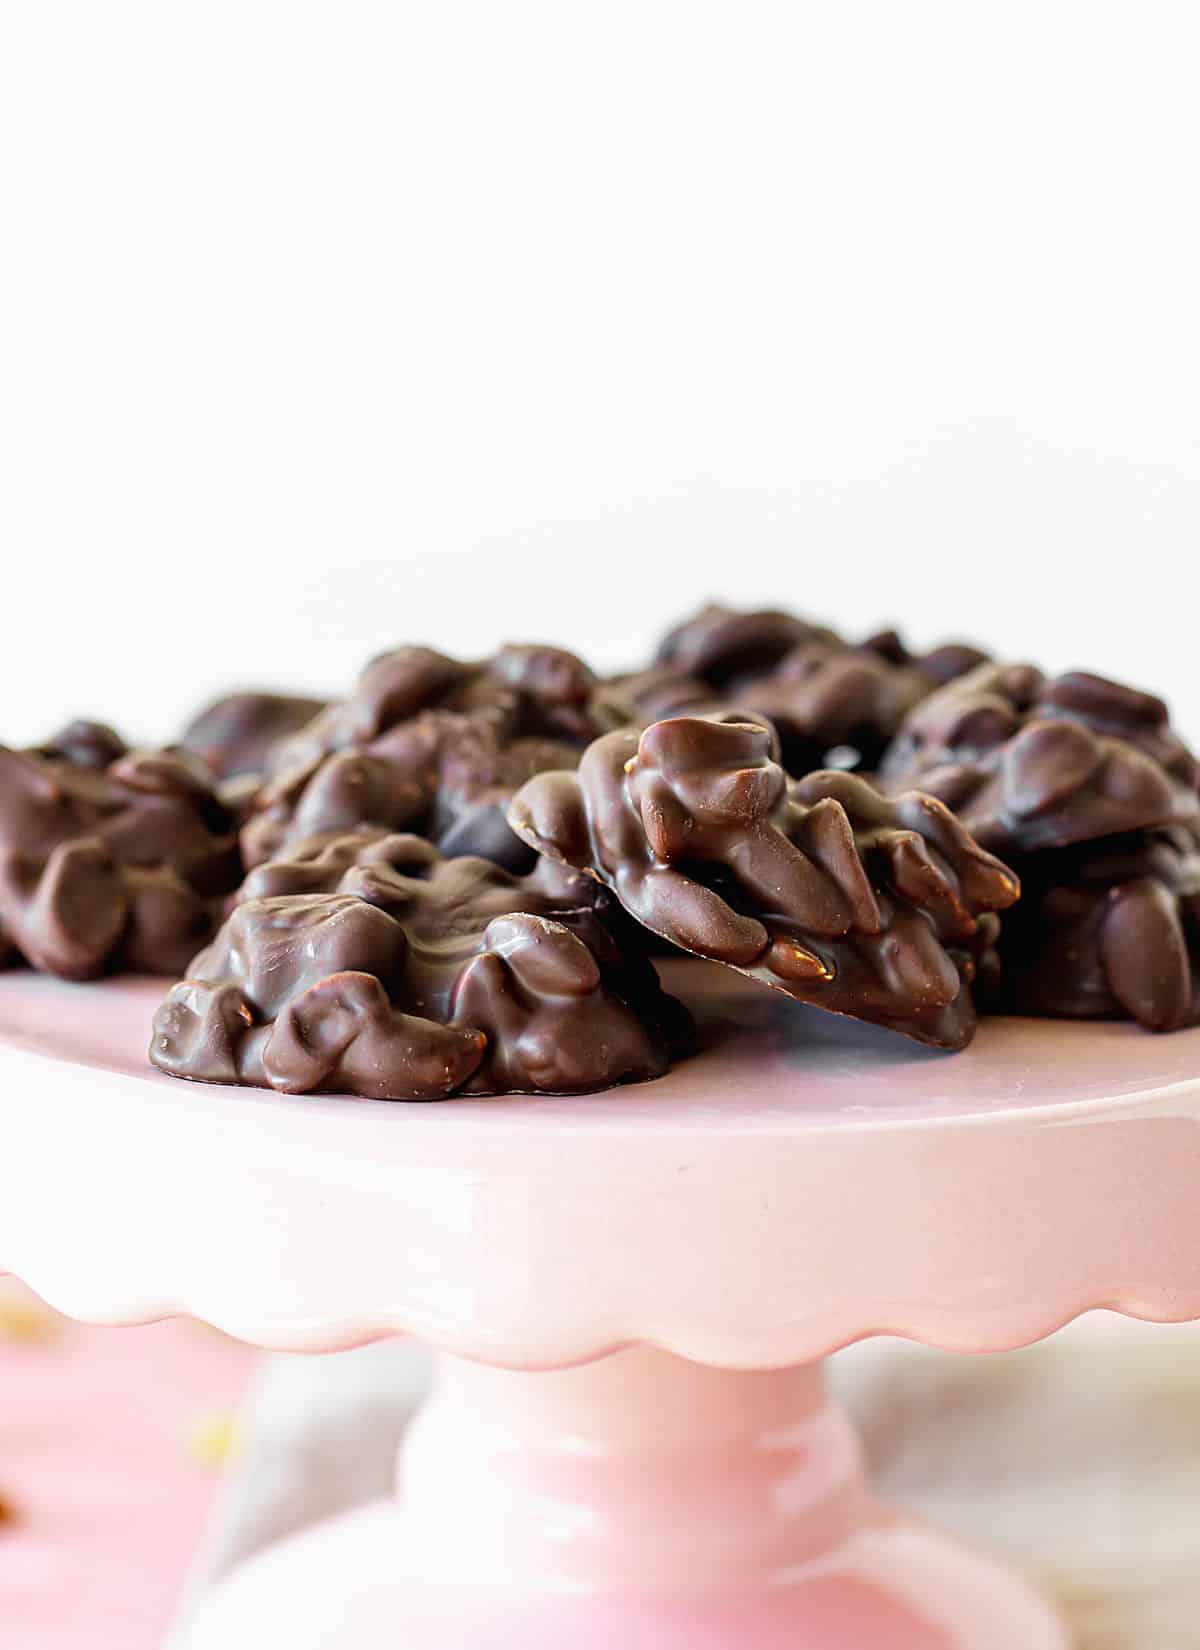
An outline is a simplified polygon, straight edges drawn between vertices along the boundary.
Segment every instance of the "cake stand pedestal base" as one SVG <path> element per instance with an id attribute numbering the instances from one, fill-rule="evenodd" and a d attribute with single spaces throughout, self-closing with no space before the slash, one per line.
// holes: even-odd
<path id="1" fill-rule="evenodd" d="M 409 1430 L 401 1458 L 399 1499 L 314 1527 L 241 1566 L 206 1600 L 184 1643 L 191 1650 L 543 1650 L 1067 1650 L 1066 1633 L 1046 1605 L 1002 1567 L 870 1500 L 857 1441 L 843 1413 L 828 1402 L 820 1365 L 761 1373 L 715 1369 L 657 1351 L 636 1348 L 572 1369 L 528 1374 L 444 1359 L 435 1389 Z"/>

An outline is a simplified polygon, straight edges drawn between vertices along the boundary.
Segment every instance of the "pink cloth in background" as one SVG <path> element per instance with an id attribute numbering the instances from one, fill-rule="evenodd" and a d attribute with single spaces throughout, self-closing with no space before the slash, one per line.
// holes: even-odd
<path id="1" fill-rule="evenodd" d="M 220 1464 L 206 1457 L 202 1439 L 238 1406 L 254 1354 L 208 1329 L 183 1320 L 136 1328 L 87 1328 L 50 1315 L 45 1339 L 0 1334 L 0 1497 L 13 1515 L 0 1525 L 0 1650 L 160 1650 L 220 1479 Z M 6 1309 L 38 1304 L 13 1279 L 0 1279 L 0 1326 Z"/>

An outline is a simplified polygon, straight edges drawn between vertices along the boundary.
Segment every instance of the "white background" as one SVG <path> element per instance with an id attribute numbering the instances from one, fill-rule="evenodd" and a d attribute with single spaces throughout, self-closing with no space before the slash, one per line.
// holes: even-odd
<path id="1" fill-rule="evenodd" d="M 861 631 L 894 617 L 922 642 L 960 633 L 1054 666 L 1096 666 L 1170 692 L 1184 724 L 1200 734 L 1195 562 L 1200 531 L 1199 44 L 1190 4 L 576 4 L 405 4 L 16 0 L 0 9 L 0 545 L 2 737 L 29 740 L 75 712 L 106 716 L 135 735 L 162 737 L 209 691 L 235 684 L 344 686 L 366 654 L 414 638 L 470 653 L 506 637 L 569 639 L 603 665 L 634 659 L 666 621 L 708 595 L 786 603 Z"/>

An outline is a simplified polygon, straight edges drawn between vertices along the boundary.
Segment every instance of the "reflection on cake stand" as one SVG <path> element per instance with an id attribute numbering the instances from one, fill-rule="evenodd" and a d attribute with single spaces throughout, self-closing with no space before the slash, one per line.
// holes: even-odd
<path id="1" fill-rule="evenodd" d="M 0 1142 L 7 1173 L 0 1213 L 0 1263 L 81 1319 L 130 1322 L 186 1311 L 260 1346 L 322 1351 L 406 1331 L 441 1351 L 441 1377 L 403 1448 L 398 1500 L 304 1532 L 245 1565 L 211 1596 L 189 1634 L 186 1650 L 491 1650 L 1061 1650 L 1067 1640 L 1048 1607 L 1005 1569 L 870 1498 L 852 1429 L 825 1397 L 820 1360 L 872 1331 L 978 1353 L 1030 1343 L 1090 1306 L 1165 1320 L 1200 1316 L 1200 1030 L 1157 1039 L 1125 1025 L 990 1020 L 967 1052 L 949 1058 L 803 1008 L 703 963 L 675 966 L 711 1047 L 658 1082 L 586 1098 L 477 1100 L 421 1106 L 304 1098 L 173 1082 L 144 1064 L 147 1023 L 162 983 L 120 981 L 78 987 L 23 973 L 0 979 Z"/>

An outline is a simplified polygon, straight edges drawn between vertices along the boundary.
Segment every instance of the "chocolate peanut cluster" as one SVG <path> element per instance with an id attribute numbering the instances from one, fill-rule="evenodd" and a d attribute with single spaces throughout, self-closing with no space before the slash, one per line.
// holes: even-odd
<path id="1" fill-rule="evenodd" d="M 220 780 L 262 774 L 275 747 L 284 739 L 298 732 L 325 708 L 325 702 L 315 698 L 273 692 L 243 691 L 224 695 L 204 707 L 188 724 L 179 741 L 182 747 L 200 757 Z"/>
<path id="2" fill-rule="evenodd" d="M 1030 857 L 1022 900 L 1004 926 L 1005 965 L 991 981 L 987 1006 L 1018 1013 L 1076 1018 L 1130 1018 L 1152 1031 L 1170 1031 L 1200 1023 L 1200 827 L 1195 824 L 1169 826 Z"/>
<path id="3" fill-rule="evenodd" d="M 483 664 L 467 664 L 426 648 L 404 647 L 371 662 L 350 698 L 331 705 L 275 748 L 241 841 L 247 864 L 256 865 L 315 835 L 334 835 L 368 826 L 426 834 L 449 854 L 478 853 L 516 871 L 530 870 L 532 861 L 505 824 L 507 802 L 528 776 L 545 768 L 569 765 L 601 727 L 595 714 L 596 679 L 579 658 L 559 648 L 509 645 Z"/>
<path id="4" fill-rule="evenodd" d="M 944 684 L 984 661 L 985 655 L 967 644 L 949 643 L 922 655 L 912 653 L 895 630 L 879 632 L 860 644 L 851 644 L 829 629 L 776 610 L 741 612 L 712 604 L 667 634 L 659 649 L 656 684 L 633 679 L 638 692 L 662 715 L 704 709 L 714 699 L 767 715 L 780 735 L 782 765 L 798 776 L 828 764 L 871 770 L 876 766 L 907 713 Z"/>
<path id="5" fill-rule="evenodd" d="M 863 650 L 871 652 L 895 665 L 915 667 L 930 681 L 939 686 L 944 685 L 987 661 L 988 655 L 973 644 L 958 642 L 943 643 L 921 653 L 912 651 L 897 631 L 890 628 L 875 633 L 860 645 Z"/>
<path id="6" fill-rule="evenodd" d="M 822 642 L 807 642 L 792 650 L 769 675 L 745 684 L 737 694 L 738 702 L 770 718 L 780 737 L 782 761 L 789 772 L 801 775 L 824 765 L 831 755 L 856 767 L 874 768 L 907 712 L 933 691 L 934 683 L 916 665 L 893 663 L 869 648 L 851 649 Z"/>
<path id="7" fill-rule="evenodd" d="M 736 686 L 739 681 L 758 679 L 772 670 L 794 648 L 814 641 L 831 646 L 845 645 L 833 630 L 778 609 L 738 610 L 719 604 L 708 604 L 687 620 L 673 627 L 663 638 L 657 650 L 656 664 L 702 680 L 715 689 Z"/>
<path id="8" fill-rule="evenodd" d="M 1097 676 L 1079 672 L 1051 678 L 1029 665 L 986 665 L 963 677 L 915 708 L 882 764 L 887 785 L 918 783 L 950 805 L 979 841 L 1005 856 L 1020 874 L 1026 892 L 1020 906 L 1005 923 L 1000 948 L 1002 967 L 989 994 L 989 1006 L 1047 1015 L 1132 1018 L 1157 1031 L 1200 1021 L 1200 996 L 1195 985 L 1197 834 L 1200 829 L 1200 772 L 1195 759 L 1171 726 L 1162 700 Z"/>
<path id="9" fill-rule="evenodd" d="M 904 722 L 880 769 L 888 786 L 918 784 L 950 804 L 980 841 L 997 852 L 1022 853 L 1064 846 L 1198 816 L 1200 809 L 1197 763 L 1170 726 L 1163 701 L 1096 676 L 1076 672 L 1050 680 L 1031 665 L 986 665 L 970 672 L 921 704 Z"/>
<path id="10" fill-rule="evenodd" d="M 687 1040 L 689 1020 L 681 1006 L 662 992 L 651 964 L 621 940 L 629 933 L 618 912 L 603 913 L 601 900 L 574 906 L 478 857 L 444 858 L 429 841 L 409 835 L 366 832 L 328 842 L 253 871 L 224 928 L 168 997 L 155 1018 L 150 1054 L 154 1064 L 178 1077 L 270 1087 L 291 1094 L 325 1090 L 377 1098 L 442 1099 L 453 1094 L 574 1093 L 660 1075 Z"/>
<path id="11" fill-rule="evenodd" d="M 76 722 L 37 750 L 0 749 L 0 957 L 72 979 L 87 979 L 118 968 L 177 975 L 219 922 L 223 896 L 236 886 L 242 874 L 232 819 L 218 800 L 212 775 L 199 760 L 180 750 L 130 751 L 112 730 L 98 723 Z"/>
<path id="12" fill-rule="evenodd" d="M 0 750 L 0 960 L 83 980 L 113 970 L 164 972 L 179 979 L 156 1018 L 150 1058 L 163 1070 L 193 1079 L 401 1100 L 509 1092 L 574 1093 L 656 1076 L 687 1049 L 687 1011 L 663 993 L 651 958 L 671 950 L 714 961 L 795 998 L 947 1050 L 964 1047 L 983 1011 L 1133 1019 L 1156 1031 L 1200 1023 L 1200 769 L 1157 698 L 1085 672 L 1051 677 L 1030 665 L 997 663 L 960 641 L 919 652 L 889 629 L 856 642 L 794 613 L 708 606 L 669 631 L 651 662 L 603 679 L 563 647 L 512 644 L 473 662 L 415 645 L 378 656 L 343 700 L 247 691 L 214 701 L 164 750 L 132 750 L 106 725 L 79 721 L 34 750 Z"/>
<path id="13" fill-rule="evenodd" d="M 973 1033 L 975 1017 L 970 984 L 999 933 L 996 913 L 1015 902 L 1017 879 L 981 848 L 944 806 L 918 792 L 887 800 L 865 780 L 846 773 L 818 772 L 793 782 L 779 765 L 773 733 L 761 724 L 679 716 L 637 732 L 616 732 L 593 743 L 576 772 L 547 773 L 530 781 L 515 797 L 509 822 L 539 852 L 600 877 L 641 925 L 686 951 L 724 962 L 806 1002 L 885 1025 L 940 1048 L 961 1048 Z"/>

